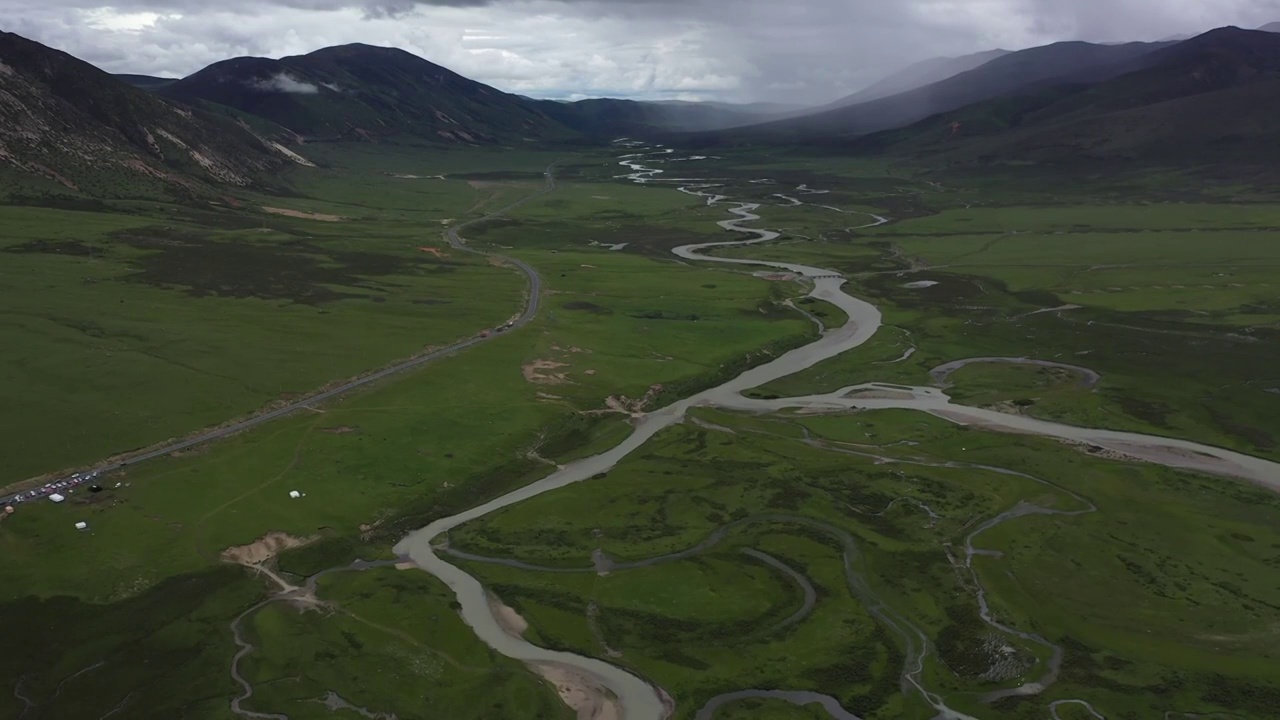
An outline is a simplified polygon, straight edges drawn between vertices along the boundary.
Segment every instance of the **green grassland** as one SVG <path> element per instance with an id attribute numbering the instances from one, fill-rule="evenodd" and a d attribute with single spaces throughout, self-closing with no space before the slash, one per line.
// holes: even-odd
<path id="1" fill-rule="evenodd" d="M 0 206 L 5 271 L 0 286 L 6 347 L 0 430 L 12 442 L 0 485 L 144 446 L 240 416 L 276 401 L 295 397 L 501 323 L 517 310 L 525 290 L 522 277 L 476 256 L 442 249 L 442 257 L 419 248 L 443 248 L 439 233 L 447 224 L 488 212 L 537 187 L 539 179 L 473 185 L 465 180 L 393 178 L 375 162 L 437 174 L 467 166 L 462 154 L 328 151 L 340 167 L 296 169 L 291 178 L 298 194 L 287 198 L 244 195 L 207 208 L 138 200 L 97 203 L 95 212 L 28 206 Z M 334 215 L 345 219 L 331 222 L 265 213 L 260 206 Z M 546 167 L 546 155 L 511 156 L 515 168 Z M 475 168 L 502 167 L 494 153 L 476 152 Z"/>
<path id="2" fill-rule="evenodd" d="M 308 536 L 325 527 L 342 534 L 400 511 L 406 502 L 428 503 L 428 496 L 540 449 L 547 455 L 572 454 L 576 445 L 555 436 L 558 418 L 571 430 L 610 422 L 610 414 L 574 417 L 578 411 L 606 410 L 605 397 L 618 394 L 639 400 L 652 386 L 694 381 L 761 348 L 813 336 L 813 324 L 793 311 L 773 308 L 770 285 L 752 278 L 689 267 L 662 267 L 661 298 L 654 297 L 652 260 L 601 251 L 590 256 L 597 268 L 584 270 L 570 253 L 545 253 L 536 261 L 545 275 L 550 310 L 528 328 L 415 373 L 397 384 L 347 398 L 181 457 L 137 467 L 110 479 L 130 482 L 127 492 L 100 494 L 78 506 L 100 540 L 83 549 L 83 537 L 63 533 L 64 513 L 41 510 L 19 514 L 0 529 L 10 571 L 25 579 L 11 587 L 41 594 L 71 593 L 100 600 L 125 595 L 173 573 L 191 571 L 216 560 L 222 548 L 246 542 L 271 529 Z M 604 285 L 630 304 L 609 315 L 562 308 L 599 297 Z M 44 566 L 45 552 L 75 554 L 86 567 L 69 562 L 60 578 Z M 287 492 L 297 487 L 308 491 L 308 504 L 288 503 Z M 538 361 L 556 364 L 538 369 Z"/>
<path id="3" fill-rule="evenodd" d="M 336 379 L 348 377 L 468 335 L 507 319 L 525 291 L 520 277 L 462 253 L 440 259 L 416 249 L 418 245 L 437 245 L 434 233 L 415 227 L 336 227 L 338 223 L 273 222 L 274 228 L 208 231 L 194 224 L 159 225 L 151 218 L 24 208 L 3 208 L 6 230 L 3 323 L 9 352 L 4 357 L 1 430 L 13 443 L 0 483 L 89 462 L 237 417 L 276 400 L 307 394 Z"/>
<path id="4" fill-rule="evenodd" d="M 798 707 L 780 700 L 751 699 L 738 701 L 726 706 L 716 714 L 717 720 L 825 720 L 830 717 L 820 706 L 814 705 Z"/>
<path id="5" fill-rule="evenodd" d="M 1280 230 L 1280 206 L 1267 203 L 1206 203 L 1132 200 L 1128 203 L 1088 204 L 1048 204 L 1002 207 L 980 207 L 949 209 L 930 216 L 912 219 L 877 229 L 874 234 L 920 236 L 934 235 L 945 236 L 988 233 L 1067 233 L 1113 231 L 1122 232 L 1212 230 Z M 995 204 L 1000 202 L 999 197 L 988 201 Z M 1140 242 L 1146 238 L 1134 238 Z"/>
<path id="6" fill-rule="evenodd" d="M 1280 395 L 1280 375 L 1271 359 L 1280 340 L 1274 278 L 1280 249 L 1268 227 L 1280 221 L 1277 205 L 1132 205 L 986 208 L 954 211 L 824 239 L 722 250 L 720 254 L 767 259 L 789 258 L 846 273 L 854 290 L 880 307 L 887 327 L 867 345 L 757 390 L 759 397 L 809 394 L 869 381 L 930 385 L 929 370 L 948 361 L 985 356 L 1028 357 L 1090 367 L 1104 377 L 1095 391 L 1060 382 L 1025 388 L 1017 365 L 995 365 L 954 375 L 949 393 L 984 404 L 1017 403 L 1023 412 L 1071 423 L 1185 437 L 1269 457 L 1280 457 Z M 991 234 L 975 235 L 969 226 L 947 236 L 944 218 L 981 221 Z M 829 215 L 819 208 L 758 209 L 766 224 L 778 213 L 806 210 L 817 219 Z M 946 207 L 950 193 L 923 194 L 918 202 Z M 984 391 L 965 387 L 981 375 Z M 908 288 L 915 281 L 933 281 L 931 288 Z M 1169 207 L 1171 216 L 1158 222 L 1152 216 Z"/>
<path id="7" fill-rule="evenodd" d="M 273 562 L 291 582 L 356 559 L 385 559 L 404 533 L 535 480 L 558 464 L 612 447 L 629 431 L 628 412 L 662 406 L 817 336 L 814 323 L 785 304 L 805 288 L 706 263 L 676 262 L 671 247 L 742 238 L 715 226 L 728 212 L 666 186 L 620 182 L 615 158 L 602 152 L 445 151 L 358 144 L 305 148 L 319 167 L 294 169 L 286 196 L 244 193 L 204 209 L 133 198 L 79 208 L 3 207 L 6 310 L 23 352 L 6 356 L 4 430 L 15 439 L 14 478 L 99 457 L 229 418 L 502 322 L 519 308 L 524 287 L 518 273 L 445 248 L 440 231 L 534 191 L 554 159 L 561 188 L 465 233 L 475 246 L 524 259 L 543 276 L 542 309 L 534 322 L 464 353 L 226 440 L 112 475 L 105 492 L 27 508 L 0 523 L 0 613 L 21 619 L 0 662 L 1 713 L 31 718 L 100 717 L 119 705 L 168 717 L 231 719 L 231 621 L 267 596 L 273 584 L 221 559 L 223 551 L 277 531 L 311 542 Z M 869 591 L 931 640 L 920 681 L 980 718 L 1044 718 L 1051 700 L 1085 698 L 1110 718 L 1223 711 L 1262 719 L 1276 704 L 1274 633 L 1279 508 L 1275 497 L 1236 483 L 1093 457 L 1050 441 L 970 430 L 915 412 L 756 418 L 698 409 L 697 416 L 736 433 L 672 427 L 606 475 L 514 506 L 454 531 L 456 548 L 583 572 L 542 573 L 470 561 L 466 566 L 531 622 L 530 640 L 619 662 L 671 692 L 683 719 L 715 695 L 754 686 L 825 692 L 865 718 L 931 718 L 934 713 L 899 682 L 909 648 L 867 601 Z M 726 178 L 722 193 L 762 204 L 760 226 L 784 229 L 781 242 L 721 252 L 835 268 L 884 313 L 885 326 L 865 346 L 757 390 L 760 395 L 812 394 L 868 380 L 928 385 L 933 366 L 972 356 L 1026 356 L 1090 367 L 1103 376 L 1092 391 L 1070 373 L 1003 364 L 972 364 L 948 378 L 956 400 L 1085 424 L 1180 436 L 1278 458 L 1275 313 L 1265 292 L 1276 206 L 1238 202 L 1263 190 L 1179 190 L 1187 205 L 1132 202 L 1143 186 L 1154 203 L 1170 197 L 1170 179 L 1035 183 L 927 174 L 869 163 L 748 151 L 667 171 Z M 423 573 L 380 570 L 327 575 L 319 585 L 325 613 L 271 603 L 244 620 L 256 651 L 240 665 L 257 690 L 251 709 L 300 717 L 356 717 L 315 702 L 331 690 L 354 707 L 406 717 L 566 717 L 546 684 L 483 648 L 456 615 L 445 590 Z M 972 527 L 1023 502 L 1078 515 L 1024 516 L 980 534 L 973 568 L 1000 620 L 1064 648 L 1063 676 L 1045 695 L 984 705 L 980 694 L 1017 682 L 989 678 L 998 639 L 1024 681 L 1040 676 L 1049 662 L 1048 646 L 995 632 L 978 618 L 972 578 L 952 565 Z M 692 548 L 723 528 L 721 541 L 688 558 L 596 576 L 590 556 L 598 547 L 623 564 Z M 823 717 L 820 710 L 750 699 L 725 706 L 716 717 Z M 789 206 L 772 195 L 803 184 L 832 191 L 802 199 L 855 212 Z M 804 585 L 748 550 L 769 556 L 813 584 L 818 602 L 803 617 Z M 340 223 L 262 213 L 262 206 L 342 216 Z M 844 321 L 834 306 L 798 302 L 830 326 Z M 840 533 L 857 544 L 848 564 L 870 591 L 850 586 Z M 866 230 L 864 211 L 892 216 L 898 223 Z M 977 465 L 1029 473 L 1047 484 Z"/>
<path id="8" fill-rule="evenodd" d="M 281 603 L 270 604 L 248 618 L 248 638 L 256 650 L 242 662 L 242 672 L 257 690 L 248 707 L 265 707 L 301 720 L 329 718 L 335 713 L 318 701 L 333 692 L 352 706 L 389 717 L 509 718 L 519 720 L 571 718 L 571 711 L 556 697 L 552 688 L 520 664 L 494 653 L 475 637 L 450 605 L 454 595 L 443 584 L 423 572 L 385 569 L 360 572 L 339 573 L 323 578 L 318 586 L 326 607 L 305 612 Z"/>
<path id="9" fill-rule="evenodd" d="M 948 272 L 979 274 L 999 280 L 1012 292 L 1046 291 L 1067 302 L 1123 312 L 1146 312 L 1184 322 L 1233 326 L 1274 326 L 1280 319 L 1280 309 L 1274 306 L 1280 285 L 1273 281 L 1280 262 L 1280 247 L 1271 231 L 1181 231 L 1126 234 L 1088 232 L 1068 235 L 1030 234 L 936 238 L 913 237 L 899 242 L 904 252 L 933 266 L 944 266 Z M 1270 208 L 1270 214 L 1280 222 L 1280 208 Z"/>
<path id="10" fill-rule="evenodd" d="M 99 495 L 75 495 L 65 506 L 35 505 L 0 523 L 4 608 L 21 609 L 30 620 L 19 652 L 9 652 L 0 674 L 11 687 L 35 667 L 49 666 L 52 625 L 101 622 L 99 654 L 128 667 L 106 678 L 120 689 L 115 702 L 132 692 L 141 693 L 131 623 L 141 608 L 177 606 L 215 618 L 220 643 L 173 659 L 173 677 L 225 678 L 232 650 L 224 627 L 264 591 L 245 571 L 222 566 L 221 551 L 277 530 L 316 543 L 280 559 L 280 569 L 301 576 L 360 557 L 382 558 L 406 530 L 501 493 L 546 473 L 543 458 L 564 461 L 619 438 L 625 416 L 607 412 L 606 396 L 625 394 L 637 401 L 656 385 L 673 388 L 698 386 L 742 362 L 759 362 L 778 349 L 815 336 L 811 321 L 780 305 L 777 288 L 755 278 L 582 246 L 578 251 L 557 252 L 502 224 L 515 253 L 539 267 L 544 278 L 545 310 L 534 324 L 390 382 L 209 446 L 112 475 Z M 244 577 L 240 596 L 180 604 L 175 592 L 201 578 L 225 583 L 228 577 Z M 507 316 L 518 306 L 519 275 L 496 267 L 492 272 L 514 291 L 505 297 L 482 285 L 468 291 Z M 88 657 L 82 665 L 29 678 L 23 686 L 45 708 L 52 700 L 58 680 L 99 659 Z M 203 690 L 206 705 L 188 710 L 191 717 L 225 717 L 230 679 Z M 163 707 L 187 702 L 186 693 L 162 678 L 156 686 L 178 696 Z M 183 647 L 191 629 L 173 630 L 175 647 Z M 1 693 L 0 714 L 21 703 Z M 83 519 L 91 525 L 87 533 L 75 533 L 70 524 Z M 155 622 L 181 623 L 181 614 L 156 616 Z M 67 684 L 57 702 L 71 702 L 74 685 Z M 325 205 L 298 206 L 310 211 L 340 212 Z M 289 500 L 292 488 L 307 493 L 303 500 Z M 538 371 L 538 361 L 564 363 Z M 592 312 L 588 302 L 612 312 Z"/>
<path id="11" fill-rule="evenodd" d="M 1249 487 L 1145 466 L 1097 460 L 1049 441 L 972 431 L 902 410 L 787 421 L 742 419 L 722 412 L 704 415 L 736 435 L 684 426 L 667 431 L 603 478 L 555 491 L 454 530 L 450 545 L 468 552 L 589 571 L 567 576 L 471 562 L 462 563 L 528 618 L 540 642 L 615 660 L 655 680 L 677 698 L 677 717 L 690 717 L 710 696 L 744 687 L 821 690 L 864 717 L 932 717 L 932 711 L 896 692 L 901 652 L 843 587 L 838 552 L 808 527 L 769 519 L 782 515 L 820 519 L 848 530 L 858 539 L 863 567 L 878 595 L 936 640 L 925 678 L 955 706 L 983 717 L 1039 717 L 1052 699 L 1082 697 L 1120 717 L 1224 707 L 1248 717 L 1266 717 L 1265 699 L 1276 693 L 1265 619 L 1279 601 L 1272 578 L 1280 500 Z M 1017 519 L 983 534 L 975 544 L 1003 555 L 977 558 L 975 568 L 999 617 L 1016 627 L 1038 633 L 1068 649 L 1063 679 L 1044 696 L 983 708 L 975 694 L 997 686 L 980 676 L 989 663 L 981 649 L 991 631 L 978 620 L 973 599 L 947 559 L 977 522 L 1024 501 L 1069 511 L 1082 508 L 1071 492 L 1088 499 L 1098 510 L 1084 515 Z M 743 547 L 758 548 L 801 570 L 819 588 L 817 608 L 799 624 L 770 636 L 771 621 L 795 611 L 799 594 L 741 554 Z M 619 561 L 654 557 L 694 546 L 719 527 L 752 519 L 719 544 L 685 561 L 600 575 L 590 572 L 590 552 L 598 547 Z M 899 460 L 891 464 L 815 449 L 767 429 L 800 422 L 816 435 Z M 919 465 L 946 460 L 1018 470 L 1055 483 L 1056 487 L 976 468 L 950 469 Z M 1032 644 L 1018 651 L 1034 664 L 1019 677 L 1036 678 L 1046 653 Z M 910 504 L 889 504 L 902 496 L 930 505 L 937 522 Z M 916 446 L 892 445 L 904 435 L 921 439 Z M 1205 532 L 1184 532 L 1194 522 Z"/>

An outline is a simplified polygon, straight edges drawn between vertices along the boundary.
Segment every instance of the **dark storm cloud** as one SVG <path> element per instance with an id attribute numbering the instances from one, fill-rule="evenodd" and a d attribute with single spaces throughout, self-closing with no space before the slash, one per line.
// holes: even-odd
<path id="1" fill-rule="evenodd" d="M 1110 41 L 1160 38 L 1230 24 L 1252 27 L 1280 19 L 1280 0 L 735 0 L 272 0 L 0 0 L 4 28 L 61 48 L 117 72 L 183 75 L 216 60 L 246 54 L 274 56 L 304 52 L 323 46 L 355 41 L 402 47 L 462 73 L 510 91 L 555 96 L 574 94 L 822 101 L 833 99 L 917 59 L 1001 47 L 1014 49 L 1064 39 Z"/>

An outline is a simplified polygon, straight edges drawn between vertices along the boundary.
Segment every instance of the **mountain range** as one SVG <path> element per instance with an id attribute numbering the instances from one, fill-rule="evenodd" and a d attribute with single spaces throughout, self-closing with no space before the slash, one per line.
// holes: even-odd
<path id="1" fill-rule="evenodd" d="M 6 32 L 0 38 L 0 172 L 17 171 L 91 195 L 129 194 L 138 184 L 161 185 L 171 192 L 194 193 L 216 185 L 264 185 L 290 164 L 306 164 L 306 141 L 418 142 L 473 145 L 597 142 L 623 136 L 657 137 L 692 146 L 789 144 L 860 153 L 889 153 L 963 164 L 1052 161 L 1070 156 L 1102 158 L 1262 156 L 1275 146 L 1280 70 L 1280 23 L 1257 31 L 1223 28 L 1182 41 L 1112 44 L 1064 42 L 1013 52 L 998 50 L 919 63 L 892 74 L 864 90 L 820 108 L 595 99 L 572 102 L 537 100 L 500 91 L 401 50 L 353 43 L 280 59 L 247 57 L 224 60 L 181 79 L 131 75 L 111 76 L 67 54 Z"/>
<path id="2" fill-rule="evenodd" d="M 1224 27 L 1156 51 L 1125 67 L 1131 71 L 1097 82 L 1068 82 L 1031 88 L 934 116 L 912 125 L 852 139 L 848 150 L 928 157 L 933 163 L 1052 162 L 1086 159 L 1137 160 L 1218 165 L 1226 163 L 1255 165 L 1274 161 L 1280 152 L 1280 34 Z"/>
<path id="3" fill-rule="evenodd" d="M 822 109 L 815 113 L 748 128 L 731 135 L 734 141 L 741 143 L 790 141 L 820 138 L 824 143 L 833 139 L 854 137 L 913 123 L 936 114 L 1004 95 L 1065 82 L 1093 82 L 1105 80 L 1139 67 L 1143 57 L 1156 50 L 1176 43 L 1131 43 L 1120 45 L 1104 45 L 1079 42 L 1063 42 L 1001 55 L 970 70 L 957 73 L 942 80 L 894 94 L 865 101 Z"/>
<path id="4" fill-rule="evenodd" d="M 882 79 L 858 92 L 840 99 L 828 105 L 823 109 L 832 109 L 854 105 L 906 92 L 945 80 L 961 73 L 976 69 L 1000 57 L 1009 54 L 1008 50 L 998 49 L 957 57 L 940 57 L 928 59 L 911 65 Z"/>
<path id="5" fill-rule="evenodd" d="M 70 189 L 93 195 L 127 194 L 147 185 L 181 193 L 197 192 L 207 184 L 245 186 L 262 182 L 289 162 L 307 162 L 292 149 L 256 134 L 244 123 L 164 101 L 154 95 L 121 82 L 83 61 L 8 32 L 0 32 L 0 168 L 18 171 Z"/>
<path id="6" fill-rule="evenodd" d="M 440 141 L 479 144 L 507 140 L 566 138 L 573 133 L 523 98 L 491 88 L 399 49 L 356 44 L 325 48 L 305 55 L 271 59 L 248 56 L 218 62 L 184 78 L 154 88 L 164 97 L 198 106 L 221 105 L 260 117 L 310 139 L 353 139 L 408 134 Z"/>

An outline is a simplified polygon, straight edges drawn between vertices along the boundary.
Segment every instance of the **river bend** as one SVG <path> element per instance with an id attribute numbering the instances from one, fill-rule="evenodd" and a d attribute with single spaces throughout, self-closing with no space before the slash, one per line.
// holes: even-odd
<path id="1" fill-rule="evenodd" d="M 843 291 L 845 280 L 838 271 L 795 264 L 706 255 L 708 250 L 769 242 L 781 236 L 778 232 L 746 226 L 757 219 L 758 203 L 739 202 L 727 211 L 734 217 L 718 222 L 722 228 L 749 236 L 742 240 L 687 245 L 675 248 L 672 253 L 686 260 L 784 269 L 813 284 L 808 296 L 831 303 L 847 313 L 849 321 L 812 342 L 747 371 L 725 383 L 649 413 L 635 421 L 632 433 L 617 446 L 600 454 L 574 461 L 539 481 L 461 513 L 435 521 L 404 538 L 394 549 L 446 583 L 458 597 L 462 616 L 483 641 L 502 655 L 530 663 L 563 663 L 593 677 L 617 696 L 627 720 L 662 720 L 668 713 L 658 688 L 642 678 L 601 660 L 540 647 L 505 632 L 492 611 L 484 588 L 478 580 L 438 555 L 433 542 L 451 529 L 501 509 L 608 471 L 662 430 L 682 421 L 690 408 L 703 405 L 750 412 L 775 412 L 790 409 L 837 413 L 854 409 L 903 408 L 932 413 L 960 423 L 994 430 L 1038 434 L 1107 448 L 1128 456 L 1172 466 L 1248 479 L 1274 489 L 1280 488 L 1280 465 L 1239 453 L 1187 441 L 1121 432 L 1077 427 L 954 404 L 940 389 L 892 387 L 896 399 L 859 397 L 859 393 L 883 396 L 885 388 L 874 384 L 841 389 L 829 394 L 770 400 L 747 399 L 742 392 L 798 372 L 866 343 L 881 325 L 881 313 L 874 306 Z M 916 661 L 903 675 L 945 719 L 974 720 L 952 709 L 918 683 L 927 639 L 888 607 L 878 605 L 852 582 L 854 594 L 873 603 L 868 609 L 905 641 L 908 656 Z M 705 179 L 661 179 L 662 170 L 644 166 L 645 152 L 624 157 L 620 163 L 632 172 L 622 176 L 636 183 L 683 182 L 682 192 L 706 197 L 710 206 L 729 199 L 706 191 L 718 185 Z M 824 696 L 811 694 L 791 701 L 822 702 L 833 718 L 853 718 Z M 765 691 L 743 691 L 717 700 L 757 697 Z M 800 185 L 793 194 L 812 195 L 824 192 Z M 869 226 L 889 222 L 886 218 L 870 215 Z M 715 708 L 704 708 L 698 718 L 708 718 Z M 661 156 L 673 155 L 672 149 L 661 149 Z"/>

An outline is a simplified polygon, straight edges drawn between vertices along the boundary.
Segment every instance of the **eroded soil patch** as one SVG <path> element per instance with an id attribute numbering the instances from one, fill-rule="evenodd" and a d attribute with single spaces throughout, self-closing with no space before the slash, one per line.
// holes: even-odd
<path id="1" fill-rule="evenodd" d="M 568 366 L 568 364 L 546 359 L 539 359 L 522 366 L 522 373 L 526 381 L 536 384 L 554 385 L 568 383 L 567 373 L 556 373 L 555 370 Z"/>
<path id="2" fill-rule="evenodd" d="M 258 565 L 274 558 L 280 553 L 286 550 L 301 547 L 316 541 L 320 537 L 314 536 L 303 538 L 276 531 L 272 531 L 255 541 L 246 545 L 229 547 L 221 553 L 221 558 L 225 561 L 248 566 Z"/>
<path id="3" fill-rule="evenodd" d="M 289 217 L 322 221 L 327 222 L 338 222 L 348 219 L 341 216 L 318 213 L 310 213 L 291 209 L 262 206 L 262 210 L 268 213 L 280 215 Z"/>

